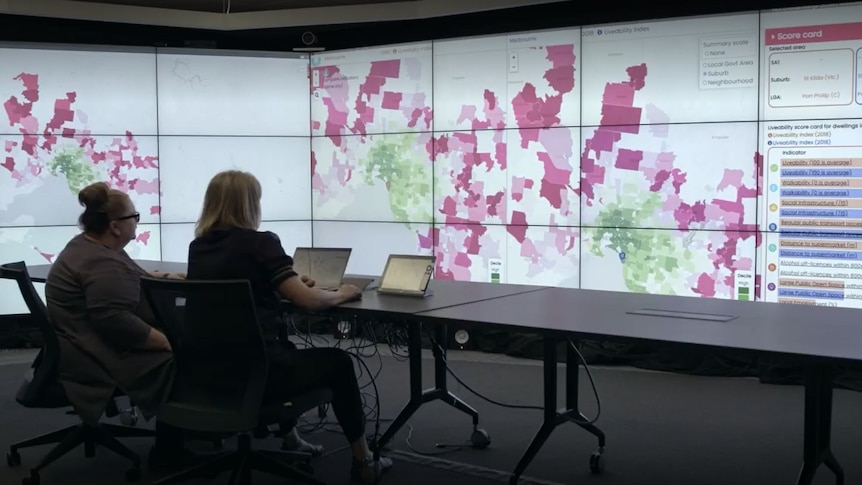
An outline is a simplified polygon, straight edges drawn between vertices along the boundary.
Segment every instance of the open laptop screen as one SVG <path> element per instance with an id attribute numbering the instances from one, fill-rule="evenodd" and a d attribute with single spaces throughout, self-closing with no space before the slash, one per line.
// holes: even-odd
<path id="1" fill-rule="evenodd" d="M 294 257 L 294 270 L 300 275 L 307 275 L 315 281 L 317 287 L 324 289 L 338 288 L 341 284 L 352 250 L 348 248 L 316 248 L 300 247 L 295 250 Z"/>
<path id="2" fill-rule="evenodd" d="M 377 291 L 386 292 L 424 293 L 430 281 L 434 268 L 434 256 L 394 255 L 390 255 Z"/>

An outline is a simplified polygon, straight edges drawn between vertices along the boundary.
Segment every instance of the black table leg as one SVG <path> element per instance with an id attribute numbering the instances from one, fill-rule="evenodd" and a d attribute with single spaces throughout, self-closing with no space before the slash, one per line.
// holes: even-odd
<path id="1" fill-rule="evenodd" d="M 520 477 L 534 458 L 554 429 L 564 422 L 573 422 L 598 438 L 598 450 L 590 457 L 590 468 L 593 473 L 600 473 L 603 468 L 602 457 L 605 445 L 605 434 L 596 426 L 590 422 L 578 409 L 579 357 L 571 345 L 567 345 L 566 374 L 566 408 L 562 410 L 557 410 L 557 350 L 558 340 L 551 336 L 546 335 L 543 339 L 544 401 L 544 418 L 543 423 L 523 454 L 510 477 L 510 485 L 516 485 Z"/>
<path id="2" fill-rule="evenodd" d="M 804 440 L 803 465 L 798 478 L 797 485 L 810 485 L 818 468 L 823 464 L 836 475 L 836 485 L 844 485 L 844 472 L 831 450 L 831 433 L 833 385 L 833 368 L 827 364 L 812 362 L 807 365 L 805 387 L 804 429 Z"/>
<path id="3" fill-rule="evenodd" d="M 422 324 L 418 322 L 409 322 L 408 327 L 408 341 L 410 388 L 410 399 L 395 419 L 373 446 L 375 457 L 379 457 L 380 451 L 407 422 L 420 406 L 431 401 L 440 400 L 472 417 L 473 429 L 473 446 L 480 448 L 487 447 L 491 443 L 485 432 L 478 428 L 479 416 L 475 409 L 448 390 L 447 385 L 447 374 L 445 345 L 447 341 L 447 327 L 443 324 L 436 325 L 434 333 L 435 345 L 431 345 L 434 358 L 435 380 L 435 387 L 426 390 L 422 390 L 422 351 L 421 330 Z"/>

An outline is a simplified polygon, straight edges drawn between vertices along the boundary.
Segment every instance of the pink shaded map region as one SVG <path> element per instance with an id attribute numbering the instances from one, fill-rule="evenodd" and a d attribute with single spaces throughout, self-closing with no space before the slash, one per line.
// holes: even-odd
<path id="1" fill-rule="evenodd" d="M 59 169 L 76 172 L 92 173 L 111 187 L 130 194 L 159 195 L 158 166 L 158 156 L 140 153 L 137 140 L 131 132 L 126 132 L 124 136 L 109 137 L 110 142 L 105 145 L 104 138 L 92 135 L 84 123 L 87 116 L 73 107 L 79 97 L 75 91 L 69 91 L 63 97 L 54 100 L 51 118 L 43 125 L 32 112 L 35 104 L 40 101 L 39 74 L 21 73 L 13 79 L 22 83 L 21 98 L 13 94 L 2 103 L 9 125 L 18 131 L 18 136 L 8 136 L 3 148 L 5 153 L 0 167 L 16 181 L 16 188 L 36 182 L 40 177 L 50 176 L 46 170 L 47 165 L 65 149 L 71 146 L 78 149 L 83 159 L 63 162 L 67 164 L 81 163 L 81 167 L 61 165 Z M 157 214 L 161 211 L 158 205 L 139 208 L 142 213 Z M 145 245 L 149 239 L 149 232 L 142 232 L 137 240 Z M 154 174 L 152 178 L 130 177 L 129 173 L 142 174 Z M 82 187 L 68 187 L 75 193 Z M 70 180 L 75 176 L 71 173 L 64 173 Z"/>
<path id="2" fill-rule="evenodd" d="M 545 47 L 546 59 L 551 65 L 544 73 L 543 78 L 554 93 L 541 98 L 537 96 L 536 86 L 528 82 L 524 86 L 514 97 L 511 102 L 514 117 L 519 128 L 545 128 L 559 125 L 561 121 L 560 114 L 564 95 L 571 93 L 575 87 L 575 64 L 576 66 L 575 45 L 558 45 Z"/>
<path id="3" fill-rule="evenodd" d="M 432 148 L 438 170 L 451 166 L 451 170 L 445 175 L 452 184 L 451 192 L 439 199 L 437 211 L 440 222 L 466 221 L 472 223 L 496 222 L 505 223 L 506 208 L 505 189 L 506 149 L 503 132 L 454 132 L 434 139 Z M 481 143 L 479 138 L 480 134 L 486 143 Z M 481 173 L 484 177 L 476 177 L 475 173 Z"/>
<path id="4" fill-rule="evenodd" d="M 694 200 L 683 199 L 682 189 L 688 182 L 688 174 L 672 151 L 652 153 L 635 148 L 640 137 L 656 137 L 664 140 L 662 145 L 666 147 L 669 134 L 667 127 L 640 126 L 642 114 L 646 113 L 651 122 L 669 122 L 667 115 L 659 108 L 649 103 L 646 107 L 638 105 L 638 95 L 647 85 L 647 65 L 639 64 L 625 69 L 629 80 L 607 83 L 603 92 L 600 125 L 593 130 L 592 136 L 586 138 L 581 156 L 581 195 L 583 204 L 600 210 L 607 203 L 596 194 L 619 194 L 614 199 L 637 200 L 637 195 L 630 192 L 634 188 L 622 189 L 617 178 L 633 172 L 641 174 L 650 192 L 660 194 L 662 201 L 660 213 L 653 215 L 654 221 L 631 221 L 631 227 L 663 227 L 659 221 L 662 217 L 671 216 L 675 229 L 683 231 L 705 229 L 705 224 L 713 224 L 709 229 L 719 229 L 710 241 L 708 248 L 715 272 L 704 272 L 693 276 L 690 281 L 692 293 L 705 297 L 716 297 L 720 285 L 726 298 L 733 288 L 733 272 L 739 270 L 752 270 L 752 258 L 741 258 L 736 254 L 741 241 L 756 237 L 756 226 L 746 223 L 746 205 L 753 208 L 758 194 L 758 181 L 747 180 L 743 170 L 728 168 L 723 170 L 716 190 L 724 194 L 735 194 L 731 197 L 707 196 Z M 729 280 L 717 281 L 720 269 L 725 274 L 730 273 Z M 752 174 L 759 174 L 758 167 L 752 167 Z M 640 207 L 624 208 L 635 213 Z"/>
<path id="5" fill-rule="evenodd" d="M 324 120 L 316 119 L 312 121 L 313 130 L 319 130 L 322 125 L 324 135 L 330 137 L 336 146 L 342 141 L 336 137 L 349 134 L 360 135 L 384 132 L 402 124 L 409 129 L 431 130 L 432 110 L 430 103 L 430 93 L 418 92 L 406 92 L 390 87 L 391 81 L 405 78 L 413 80 L 429 74 L 422 72 L 422 66 L 418 59 L 406 58 L 367 62 L 367 71 L 357 79 L 347 74 L 337 65 L 313 67 L 314 77 L 320 79 L 319 85 L 312 87 L 312 94 L 320 97 L 326 112 Z M 399 112 L 401 117 L 392 121 L 393 126 L 382 126 L 384 115 L 380 112 Z"/>
<path id="6" fill-rule="evenodd" d="M 559 128 L 564 97 L 576 89 L 576 64 L 575 45 L 567 44 L 540 48 L 548 65 L 542 77 L 547 93 L 540 96 L 536 84 L 525 82 L 506 103 L 510 106 L 517 131 L 507 136 L 495 134 L 493 143 L 480 150 L 473 134 L 460 132 L 438 138 L 434 147 L 440 164 L 440 156 L 456 153 L 458 162 L 445 178 L 453 187 L 452 193 L 439 199 L 437 210 L 448 231 L 464 235 L 456 237 L 464 246 L 450 245 L 445 248 L 449 256 L 445 265 L 438 263 L 437 278 L 471 279 L 474 275 L 470 271 L 469 258 L 477 254 L 476 241 L 492 241 L 482 223 L 499 218 L 506 226 L 506 232 L 495 232 L 493 237 L 513 237 L 525 252 L 521 257 L 536 265 L 553 266 L 552 261 L 542 261 L 540 254 L 528 249 L 539 247 L 527 236 L 530 225 L 555 226 L 557 220 L 571 216 L 578 208 L 578 188 L 572 186 L 571 179 L 577 180 L 577 158 L 573 156 L 573 148 L 580 140 L 570 129 Z M 498 93 L 486 88 L 476 103 L 462 105 L 456 124 L 474 130 L 498 130 L 505 127 L 506 114 L 500 98 L 506 93 Z M 534 191 L 552 212 L 539 212 L 506 208 L 524 202 L 526 193 Z M 493 170 L 497 173 L 493 180 L 506 180 L 506 185 L 489 187 L 483 180 L 488 180 L 486 173 Z M 512 153 L 521 153 L 516 166 L 512 166 Z M 483 170 L 482 180 L 476 180 L 477 170 Z M 538 220 L 528 220 L 527 212 Z"/>

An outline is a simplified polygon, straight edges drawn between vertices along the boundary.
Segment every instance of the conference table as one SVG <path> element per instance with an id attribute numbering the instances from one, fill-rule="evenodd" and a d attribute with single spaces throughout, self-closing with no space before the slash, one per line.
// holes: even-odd
<path id="1" fill-rule="evenodd" d="M 410 394 L 408 402 L 373 445 L 375 456 L 379 456 L 381 450 L 408 421 L 413 414 L 424 404 L 439 400 L 467 414 L 472 418 L 473 434 L 471 440 L 477 448 L 488 446 L 487 435 L 479 427 L 479 414 L 475 409 L 448 390 L 447 377 L 446 345 L 448 337 L 447 322 L 438 319 L 433 322 L 425 322 L 421 315 L 428 312 L 471 303 L 491 301 L 511 296 L 544 290 L 549 287 L 522 285 L 507 285 L 445 280 L 431 280 L 429 284 L 430 296 L 415 297 L 379 294 L 374 291 L 366 291 L 360 300 L 347 303 L 331 309 L 331 313 L 362 319 L 367 318 L 386 318 L 406 323 Z M 434 386 L 423 390 L 422 367 L 422 331 L 426 325 L 431 327 L 430 335 L 432 342 L 431 350 L 434 362 Z"/>
<path id="2" fill-rule="evenodd" d="M 844 473 L 831 449 L 831 423 L 834 366 L 846 364 L 859 364 L 862 359 L 862 325 L 859 321 L 860 312 L 852 309 L 754 302 L 555 288 L 434 310 L 419 315 L 426 321 L 442 321 L 478 325 L 498 325 L 543 333 L 545 386 L 544 422 L 513 472 L 513 484 L 560 421 L 573 421 L 582 426 L 589 426 L 577 410 L 577 390 L 572 388 L 572 373 L 578 370 L 567 363 L 567 410 L 556 411 L 556 362 L 557 342 L 563 339 L 584 339 L 638 342 L 668 343 L 691 347 L 727 349 L 791 358 L 804 365 L 806 370 L 805 393 L 803 464 L 797 481 L 799 485 L 812 483 L 816 470 L 824 463 L 836 476 L 836 484 L 844 484 Z"/>
<path id="3" fill-rule="evenodd" d="M 604 434 L 578 410 L 578 376 L 579 356 L 576 345 L 579 339 L 672 344 L 692 348 L 744 351 L 765 356 L 780 356 L 802 364 L 806 372 L 804 387 L 803 461 L 796 485 L 810 485 L 818 468 L 823 464 L 836 475 L 836 485 L 844 485 L 844 472 L 831 449 L 833 374 L 837 366 L 862 364 L 862 324 L 856 309 L 684 297 L 562 288 L 432 280 L 433 296 L 422 298 L 386 295 L 366 290 L 362 299 L 331 309 L 332 313 L 360 317 L 387 317 L 408 322 L 408 345 L 410 353 L 410 400 L 374 446 L 376 454 L 423 403 L 438 399 L 473 416 L 474 429 L 478 424 L 478 413 L 446 389 L 446 325 L 498 326 L 543 334 L 544 414 L 543 423 L 527 447 L 511 475 L 510 483 L 515 484 L 553 430 L 563 422 L 573 422 L 598 438 L 600 449 L 590 457 L 591 468 L 597 472 L 605 443 Z M 421 381 L 421 332 L 424 325 L 434 327 L 435 388 L 423 391 Z M 557 410 L 557 358 L 559 342 L 566 342 L 565 389 L 566 407 Z M 140 261 L 144 269 L 171 272 L 184 272 L 185 264 L 149 261 Z M 49 265 L 29 267 L 32 280 L 44 281 Z"/>

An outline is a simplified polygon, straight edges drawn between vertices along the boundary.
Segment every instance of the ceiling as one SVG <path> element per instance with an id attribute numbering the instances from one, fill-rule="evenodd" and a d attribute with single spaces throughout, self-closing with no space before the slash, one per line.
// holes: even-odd
<path id="1" fill-rule="evenodd" d="M 218 13 L 238 13 L 327 7 L 338 7 L 342 6 L 400 2 L 406 0 L 87 0 L 91 3 L 96 3 L 131 6 L 192 11 Z"/>
<path id="2" fill-rule="evenodd" d="M 210 30 L 230 31 L 342 24 L 349 24 L 424 19 L 562 2 L 572 0 L 86 0 L 0 0 L 0 14 L 4 14 L 162 26 Z"/>

